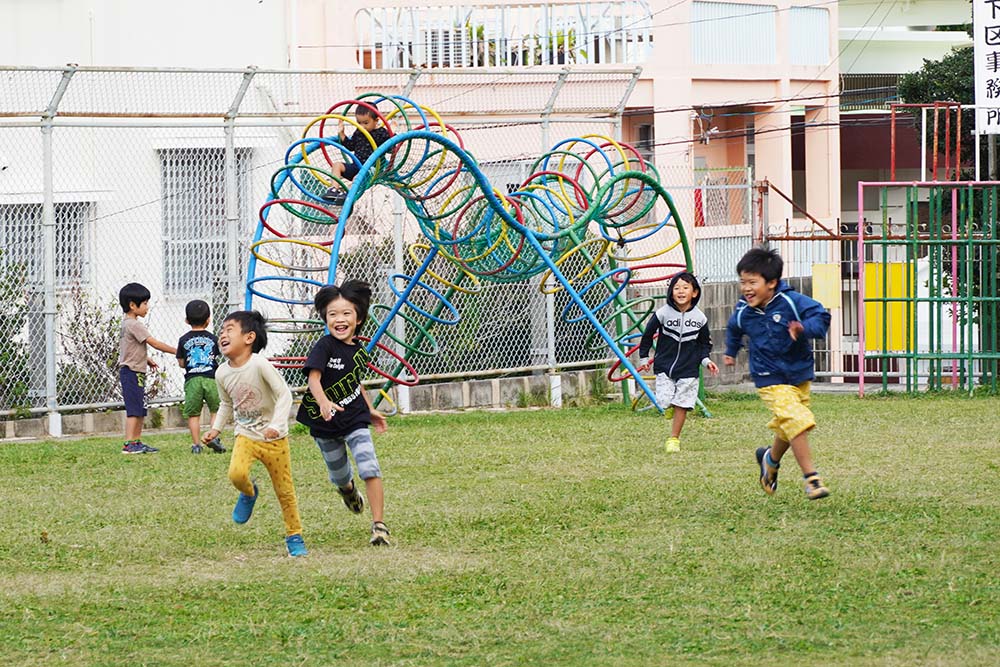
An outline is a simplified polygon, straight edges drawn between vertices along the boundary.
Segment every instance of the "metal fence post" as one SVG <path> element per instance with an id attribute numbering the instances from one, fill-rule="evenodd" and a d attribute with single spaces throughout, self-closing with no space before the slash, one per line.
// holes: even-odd
<path id="1" fill-rule="evenodd" d="M 394 247 L 394 269 L 397 274 L 406 274 L 404 263 L 404 238 L 403 231 L 404 213 L 403 200 L 396 193 L 393 197 L 393 225 Z M 411 412 L 410 395 L 409 387 L 403 384 L 397 384 L 397 408 L 400 413 L 407 414 Z M 402 317 L 397 317 L 393 322 L 394 334 L 399 340 L 406 340 L 405 321 Z"/>
<path id="2" fill-rule="evenodd" d="M 241 275 L 240 258 L 238 253 L 240 234 L 239 225 L 240 221 L 239 198 L 237 182 L 234 130 L 235 120 L 239 112 L 239 108 L 253 78 L 257 71 L 256 67 L 252 66 L 247 68 L 240 86 L 230 108 L 225 114 L 224 123 L 225 146 L 224 161 L 225 193 L 226 239 L 227 294 L 225 302 L 228 311 L 238 310 L 242 301 L 241 295 L 243 282 Z"/>
<path id="3" fill-rule="evenodd" d="M 45 377 L 46 406 L 48 418 L 48 434 L 59 438 L 62 434 L 62 420 L 58 408 L 56 346 L 55 336 L 56 298 L 56 227 L 54 197 L 54 169 L 52 135 L 53 129 L 53 119 L 57 112 L 59 104 L 76 70 L 76 65 L 70 65 L 64 72 L 51 101 L 44 113 L 41 126 L 43 159 L 43 197 L 42 222 L 43 260 L 42 264 L 44 299 Z"/>

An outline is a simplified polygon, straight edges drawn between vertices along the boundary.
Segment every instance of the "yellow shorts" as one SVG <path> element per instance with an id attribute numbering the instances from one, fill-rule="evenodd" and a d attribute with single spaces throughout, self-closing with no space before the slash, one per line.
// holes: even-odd
<path id="1" fill-rule="evenodd" d="M 757 389 L 759 395 L 774 415 L 767 426 L 772 430 L 782 439 L 789 442 L 794 438 L 804 432 L 816 426 L 814 415 L 810 409 L 810 394 L 811 382 L 808 381 L 796 386 L 790 385 L 774 385 Z"/>

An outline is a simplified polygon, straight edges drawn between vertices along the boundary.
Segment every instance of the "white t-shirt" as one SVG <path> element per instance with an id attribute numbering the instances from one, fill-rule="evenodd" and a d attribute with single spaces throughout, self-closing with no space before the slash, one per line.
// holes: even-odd
<path id="1" fill-rule="evenodd" d="M 215 371 L 220 401 L 220 406 L 212 427 L 220 432 L 232 415 L 234 422 L 234 433 L 260 441 L 270 440 L 263 435 L 268 427 L 275 429 L 281 438 L 287 436 L 289 415 L 292 404 L 292 394 L 284 380 L 275 368 L 261 355 L 254 353 L 245 364 L 239 367 L 232 367 L 227 360 Z"/>

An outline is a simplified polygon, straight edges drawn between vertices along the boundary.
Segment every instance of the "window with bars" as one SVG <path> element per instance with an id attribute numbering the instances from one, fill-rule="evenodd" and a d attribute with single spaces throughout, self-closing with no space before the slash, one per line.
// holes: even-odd
<path id="1" fill-rule="evenodd" d="M 0 204 L 0 263 L 24 265 L 28 282 L 44 283 L 44 250 L 42 229 L 43 207 L 42 203 L 21 203 L 17 204 Z M 67 202 L 55 204 L 55 282 L 57 287 L 66 288 L 85 282 L 88 278 L 86 258 L 90 235 L 90 224 L 93 217 L 94 202 Z"/>
<path id="2" fill-rule="evenodd" d="M 225 157 L 223 148 L 203 147 L 199 148 L 165 149 L 160 151 L 162 194 L 162 229 L 164 293 L 171 296 L 202 295 L 209 294 L 216 276 L 225 276 L 227 269 L 227 234 L 225 188 Z M 251 163 L 251 149 L 235 150 L 237 182 L 236 190 L 239 221 L 238 237 L 244 239 L 249 228 L 249 214 L 247 208 L 249 200 L 249 171 Z M 241 274 L 246 260 L 243 251 L 239 255 Z"/>

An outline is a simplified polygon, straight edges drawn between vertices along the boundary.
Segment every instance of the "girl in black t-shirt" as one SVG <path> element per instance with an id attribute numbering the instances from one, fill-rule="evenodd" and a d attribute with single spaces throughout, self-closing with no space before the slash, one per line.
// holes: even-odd
<path id="1" fill-rule="evenodd" d="M 329 285 L 320 289 L 314 299 L 315 306 L 330 332 L 314 345 L 304 364 L 308 377 L 308 391 L 304 396 L 296 419 L 308 427 L 322 453 L 331 479 L 350 511 L 359 514 L 363 512 L 365 502 L 357 487 L 347 449 L 351 450 L 360 478 L 364 481 L 373 519 L 370 544 L 376 546 L 389 545 L 389 531 L 383 520 L 384 498 L 381 473 L 368 425 L 372 423 L 379 434 L 386 431 L 386 417 L 373 408 L 361 383 L 370 359 L 367 349 L 355 339 L 357 331 L 367 318 L 372 291 L 367 283 L 350 279 L 339 286 Z"/>

